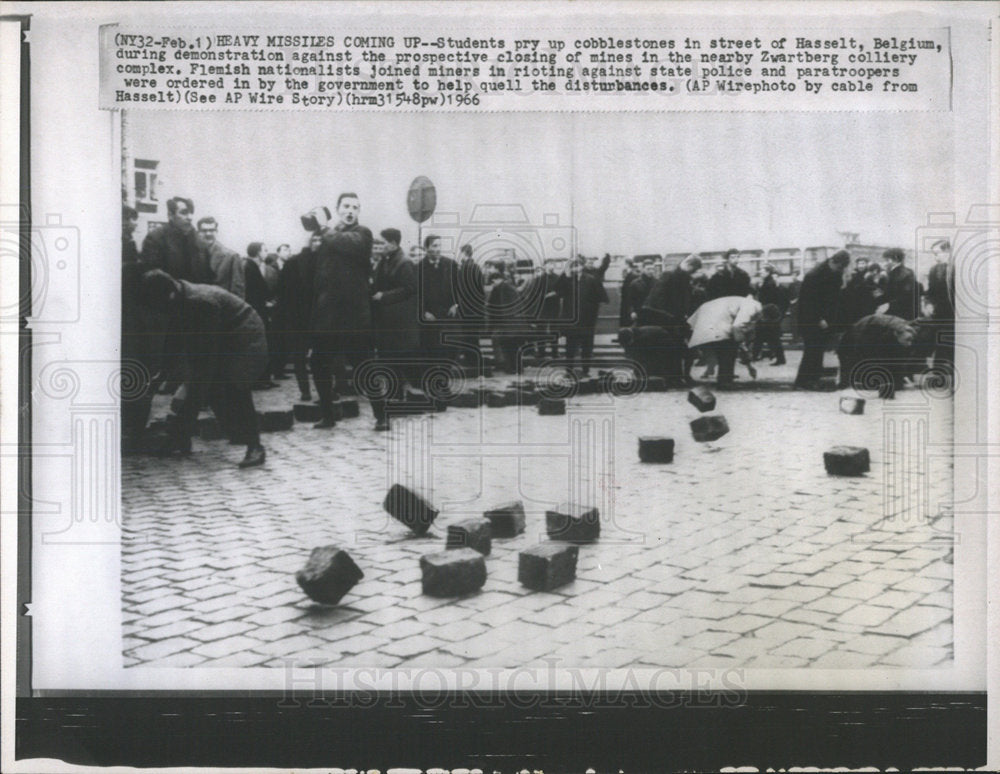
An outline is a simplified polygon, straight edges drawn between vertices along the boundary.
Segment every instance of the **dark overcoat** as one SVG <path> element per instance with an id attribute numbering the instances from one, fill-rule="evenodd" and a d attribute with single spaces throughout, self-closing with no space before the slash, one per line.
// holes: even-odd
<path id="1" fill-rule="evenodd" d="M 327 231 L 323 236 L 323 240 L 313 259 L 311 276 L 306 279 L 312 290 L 312 302 L 310 306 L 310 327 L 313 334 L 342 341 L 345 346 L 352 347 L 357 339 L 370 333 L 371 323 L 369 277 L 371 273 L 371 255 L 373 238 L 369 229 L 359 224 Z"/>
<path id="2" fill-rule="evenodd" d="M 217 286 L 181 281 L 179 295 L 170 316 L 169 335 L 178 339 L 176 350 L 185 353 L 191 379 L 212 384 L 228 382 L 247 388 L 260 377 L 266 367 L 268 354 L 264 324 L 253 308 L 239 297 Z"/>
<path id="3" fill-rule="evenodd" d="M 376 340 L 376 346 L 381 356 L 389 353 L 404 354 L 414 354 L 419 344 L 419 305 L 416 267 L 405 255 L 402 249 L 397 248 L 394 252 L 383 257 L 376 267 L 371 290 L 372 294 L 382 292 L 380 300 L 372 300 Z"/>
<path id="4" fill-rule="evenodd" d="M 216 281 L 210 266 L 210 260 L 205 246 L 194 230 L 185 232 L 169 223 L 147 234 L 143 242 L 141 257 L 143 265 L 148 269 L 161 269 L 176 279 L 190 282 L 211 284 Z"/>

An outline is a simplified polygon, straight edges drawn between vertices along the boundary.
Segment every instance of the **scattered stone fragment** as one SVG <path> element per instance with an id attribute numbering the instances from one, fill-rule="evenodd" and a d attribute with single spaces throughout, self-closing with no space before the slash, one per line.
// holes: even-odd
<path id="1" fill-rule="evenodd" d="M 334 405 L 338 405 L 340 410 L 340 418 L 346 419 L 359 417 L 360 414 L 358 401 L 355 399 L 342 399 Z"/>
<path id="2" fill-rule="evenodd" d="M 538 404 L 538 411 L 539 415 L 547 416 L 556 415 L 564 415 L 566 412 L 566 404 L 565 399 L 559 398 L 540 397 Z"/>
<path id="3" fill-rule="evenodd" d="M 594 542 L 599 538 L 600 530 L 599 510 L 595 507 L 589 508 L 572 504 L 566 503 L 553 510 L 547 510 L 546 515 L 546 521 L 547 533 L 550 539 L 576 543 Z"/>
<path id="4" fill-rule="evenodd" d="M 306 565 L 296 573 L 296 580 L 304 592 L 314 601 L 335 606 L 343 597 L 364 575 L 349 555 L 334 544 L 314 548 Z"/>
<path id="5" fill-rule="evenodd" d="M 437 597 L 453 597 L 466 595 L 476 591 L 484 585 L 487 577 L 485 560 L 482 554 L 470 548 L 461 548 L 423 556 L 419 561 L 422 575 L 422 589 L 424 594 Z"/>
<path id="6" fill-rule="evenodd" d="M 322 419 L 322 408 L 318 404 L 308 403 L 298 403 L 293 405 L 293 414 L 295 421 L 304 423 L 317 422 Z"/>
<path id="7" fill-rule="evenodd" d="M 602 388 L 601 379 L 598 377 L 588 377 L 580 380 L 577 385 L 577 395 L 591 395 L 600 393 Z"/>
<path id="8" fill-rule="evenodd" d="M 481 404 L 481 393 L 477 390 L 468 390 L 454 396 L 451 402 L 453 407 L 460 408 L 478 408 Z"/>
<path id="9" fill-rule="evenodd" d="M 387 494 L 383 503 L 383 508 L 393 517 L 408 527 L 417 535 L 424 535 L 440 512 L 418 494 L 399 484 L 394 484 Z"/>
<path id="10" fill-rule="evenodd" d="M 852 415 L 861 415 L 864 413 L 865 403 L 864 399 L 848 397 L 841 397 L 840 402 L 840 409 L 841 413 Z"/>
<path id="11" fill-rule="evenodd" d="M 651 392 L 659 392 L 666 391 L 667 387 L 666 381 L 664 377 L 654 376 L 647 376 L 645 382 L 645 390 Z"/>
<path id="12" fill-rule="evenodd" d="M 498 538 L 511 538 L 524 532 L 526 521 L 523 505 L 520 501 L 514 501 L 496 506 L 484 512 L 484 516 L 491 524 L 491 535 Z"/>
<path id="13" fill-rule="evenodd" d="M 695 441 L 701 442 L 714 441 L 728 433 L 730 429 L 724 415 L 708 415 L 697 418 L 690 423 L 691 430 Z"/>
<path id="14" fill-rule="evenodd" d="M 716 398 L 712 392 L 706 387 L 701 386 L 691 390 L 688 394 L 688 402 L 697 408 L 701 412 L 706 412 L 714 410 L 716 406 Z"/>
<path id="15" fill-rule="evenodd" d="M 663 437 L 639 437 L 639 457 L 641 462 L 648 463 L 669 463 L 673 461 L 674 451 L 674 439 Z"/>
<path id="16" fill-rule="evenodd" d="M 825 468 L 828 474 L 842 476 L 860 476 L 870 471 L 870 456 L 867 448 L 846 446 L 835 446 L 823 454 Z"/>
<path id="17" fill-rule="evenodd" d="M 538 545 L 519 554 L 518 580 L 522 585 L 537 591 L 550 591 L 575 580 L 578 555 L 578 546 L 552 543 Z"/>
<path id="18" fill-rule="evenodd" d="M 448 526 L 446 542 L 446 549 L 469 547 L 484 555 L 489 555 L 491 551 L 491 543 L 492 533 L 491 522 L 485 518 L 472 518 Z"/>

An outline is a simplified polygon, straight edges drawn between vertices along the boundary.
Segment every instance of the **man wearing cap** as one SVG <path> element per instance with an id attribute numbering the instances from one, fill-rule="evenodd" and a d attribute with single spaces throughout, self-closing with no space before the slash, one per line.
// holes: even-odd
<path id="1" fill-rule="evenodd" d="M 812 268 L 804 277 L 798 298 L 798 329 L 803 341 L 803 354 L 794 384 L 797 389 L 819 389 L 823 370 L 823 357 L 830 340 L 837 317 L 839 293 L 843 284 L 843 274 L 852 259 L 846 250 L 840 250 L 831 257 Z"/>

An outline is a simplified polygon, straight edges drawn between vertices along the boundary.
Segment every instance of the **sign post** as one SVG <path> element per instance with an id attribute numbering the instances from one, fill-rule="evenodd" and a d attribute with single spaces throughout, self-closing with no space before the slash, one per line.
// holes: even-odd
<path id="1" fill-rule="evenodd" d="M 436 190 L 431 180 L 424 176 L 418 176 L 412 182 L 407 195 L 407 206 L 410 216 L 418 225 L 418 243 L 422 248 L 422 223 L 430 218 L 436 208 Z"/>

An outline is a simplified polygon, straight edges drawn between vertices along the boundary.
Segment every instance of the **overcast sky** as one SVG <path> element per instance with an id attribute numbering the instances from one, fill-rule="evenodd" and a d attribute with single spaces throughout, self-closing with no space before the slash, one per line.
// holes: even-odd
<path id="1" fill-rule="evenodd" d="M 434 182 L 439 199 L 435 220 L 468 224 L 476 204 L 519 204 L 544 238 L 573 226 L 578 249 L 586 254 L 659 252 L 841 244 L 837 230 L 859 231 L 863 242 L 913 247 L 914 229 L 926 221 L 926 213 L 953 209 L 954 156 L 948 116 L 927 113 L 863 113 L 455 114 L 217 113 L 130 111 L 128 124 L 135 157 L 160 160 L 161 198 L 180 194 L 194 199 L 197 217 L 212 213 L 220 222 L 220 241 L 242 252 L 249 241 L 290 242 L 295 250 L 306 240 L 297 216 L 316 205 L 334 206 L 339 191 L 357 191 L 362 203 L 361 222 L 375 230 L 390 226 L 401 228 L 406 243 L 417 240 L 417 228 L 406 212 L 406 192 L 414 176 L 425 175 Z M 428 228 L 453 233 L 454 227 L 437 224 Z"/>

